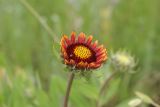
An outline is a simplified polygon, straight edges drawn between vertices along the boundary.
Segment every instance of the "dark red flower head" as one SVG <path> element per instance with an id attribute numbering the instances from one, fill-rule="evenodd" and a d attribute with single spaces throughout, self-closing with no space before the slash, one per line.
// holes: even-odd
<path id="1" fill-rule="evenodd" d="M 87 39 L 84 33 L 80 33 L 78 36 L 78 39 L 76 39 L 76 35 L 75 32 L 73 32 L 71 33 L 71 37 L 70 39 L 65 35 L 62 37 L 60 45 L 61 45 L 61 50 L 62 56 L 64 60 L 63 60 L 65 64 L 76 69 L 82 69 L 80 70 L 89 69 L 94 69 L 99 68 L 102 64 L 104 62 L 107 60 L 107 54 L 106 50 L 103 46 L 103 45 L 98 46 L 98 41 L 95 41 L 93 44 L 92 41 L 93 36 L 89 36 Z"/>

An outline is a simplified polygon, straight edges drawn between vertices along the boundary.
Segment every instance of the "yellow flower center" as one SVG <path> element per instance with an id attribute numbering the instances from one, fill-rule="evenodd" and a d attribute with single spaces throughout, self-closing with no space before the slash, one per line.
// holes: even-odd
<path id="1" fill-rule="evenodd" d="M 91 57 L 92 53 L 91 53 L 90 49 L 82 45 L 78 45 L 80 46 L 76 46 L 74 50 L 74 52 L 75 56 L 81 58 L 82 59 L 86 59 L 90 57 Z"/>

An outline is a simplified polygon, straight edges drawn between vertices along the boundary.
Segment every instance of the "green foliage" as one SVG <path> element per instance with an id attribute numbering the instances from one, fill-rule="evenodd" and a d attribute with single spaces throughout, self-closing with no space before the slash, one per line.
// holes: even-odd
<path id="1" fill-rule="evenodd" d="M 159 8 L 160 0 L 26 0 L 40 15 L 43 21 L 50 26 L 54 34 L 52 35 L 58 39 L 55 42 L 44 28 L 34 16 L 25 7 L 19 0 L 0 0 L 0 11 L 1 15 L 0 20 L 0 107 L 62 107 L 67 84 L 67 70 L 60 60 L 60 48 L 59 44 L 61 36 L 64 34 L 70 35 L 71 31 L 76 31 L 78 33 L 83 32 L 88 35 L 93 34 L 94 39 L 98 39 L 100 43 L 104 44 L 108 51 L 109 60 L 103 67 L 96 71 L 94 71 L 90 78 L 88 77 L 76 77 L 72 89 L 69 102 L 70 107 L 96 107 L 97 100 L 100 99 L 100 103 L 106 107 L 128 107 L 128 103 L 130 99 L 135 97 L 134 91 L 140 90 L 151 96 L 155 102 L 159 103 L 160 99 L 159 86 L 156 85 L 160 83 L 159 75 L 160 69 L 160 62 L 159 58 L 160 52 L 159 48 L 160 46 L 160 17 Z M 127 50 L 133 54 L 138 62 L 135 74 L 121 73 L 112 80 L 104 95 L 99 98 L 99 90 L 107 77 L 115 71 L 110 66 L 110 56 L 111 50 L 116 51 L 120 49 Z M 156 76 L 156 79 L 151 77 L 151 73 Z M 156 91 L 150 91 L 154 89 Z M 111 103 L 113 104 L 108 104 L 107 102 Z"/>

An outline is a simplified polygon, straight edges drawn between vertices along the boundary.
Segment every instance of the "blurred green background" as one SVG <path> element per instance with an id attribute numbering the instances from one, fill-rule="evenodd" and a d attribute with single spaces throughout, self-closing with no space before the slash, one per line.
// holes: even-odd
<path id="1" fill-rule="evenodd" d="M 18 0 L 0 0 L 0 77 L 0 107 L 62 107 L 66 88 L 68 73 L 65 67 L 61 62 L 59 41 L 63 33 L 69 35 L 72 31 L 76 31 L 78 33 L 83 32 L 87 35 L 92 34 L 100 43 L 104 44 L 108 51 L 109 59 L 111 50 L 116 51 L 123 49 L 128 50 L 136 59 L 138 63 L 136 68 L 136 73 L 132 74 L 125 74 L 125 80 L 122 80 L 122 78 L 118 77 L 112 81 L 107 93 L 101 100 L 103 107 L 129 107 L 128 102 L 135 97 L 134 91 L 139 90 L 147 94 L 158 103 L 160 103 L 160 45 L 160 0 L 26 0 L 40 15 L 44 23 L 47 23 L 53 31 L 53 36 L 49 35 L 49 34 L 29 10 Z M 99 87 L 108 75 L 112 72 L 108 67 L 109 60 L 102 68 L 94 72 L 92 76 L 87 78 L 80 77 L 76 77 L 72 89 L 71 96 L 69 102 L 70 107 L 96 107 L 95 103 L 98 97 Z M 56 42 L 53 41 L 53 37 L 56 38 Z M 150 104 L 148 107 L 152 107 Z"/>

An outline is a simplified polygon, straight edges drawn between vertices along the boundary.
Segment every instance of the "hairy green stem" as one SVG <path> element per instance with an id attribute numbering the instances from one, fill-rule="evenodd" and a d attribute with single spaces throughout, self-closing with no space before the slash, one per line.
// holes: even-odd
<path id="1" fill-rule="evenodd" d="M 111 74 L 109 78 L 106 79 L 104 83 L 100 89 L 98 98 L 97 102 L 96 106 L 97 104 L 97 107 L 100 107 L 100 101 L 99 103 L 100 98 L 108 88 L 110 81 L 115 77 L 118 72 L 115 72 Z"/>
<path id="2" fill-rule="evenodd" d="M 64 102 L 64 107 L 68 107 L 68 102 L 71 89 L 74 78 L 75 74 L 73 73 L 71 73 L 69 79 L 68 83 L 65 97 Z"/>

